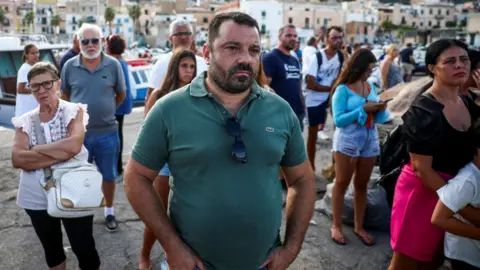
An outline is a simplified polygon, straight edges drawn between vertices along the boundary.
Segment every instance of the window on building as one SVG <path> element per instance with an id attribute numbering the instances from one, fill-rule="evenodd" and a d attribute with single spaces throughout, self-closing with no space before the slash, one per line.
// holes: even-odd
<path id="1" fill-rule="evenodd" d="M 438 13 L 437 11 L 438 15 L 441 15 L 441 9 L 438 9 Z"/>
<path id="2" fill-rule="evenodd" d="M 121 24 L 121 19 L 119 18 L 117 18 L 116 22 L 117 24 Z"/>
<path id="3" fill-rule="evenodd" d="M 311 10 L 309 8 L 305 8 L 305 12 L 306 10 L 307 12 Z"/>
<path id="4" fill-rule="evenodd" d="M 293 23 L 293 18 L 291 17 L 288 18 L 288 23 L 291 24 Z"/>
<path id="5" fill-rule="evenodd" d="M 404 16 L 402 16 L 401 23 L 402 25 L 406 24 L 406 20 Z"/>
<path id="6" fill-rule="evenodd" d="M 4 7 L 5 10 L 8 14 L 9 10 L 8 6 L 7 5 L 6 7 Z"/>
<path id="7" fill-rule="evenodd" d="M 182 18 L 185 20 L 187 20 L 187 18 L 185 17 Z"/>
<path id="8" fill-rule="evenodd" d="M 446 15 L 448 16 L 450 12 L 449 10 L 446 10 Z"/>
<path id="9" fill-rule="evenodd" d="M 323 21 L 323 26 L 325 26 L 325 28 L 328 24 L 328 18 L 324 18 Z"/>
<path id="10" fill-rule="evenodd" d="M 262 24 L 261 27 L 261 34 L 265 34 L 266 32 L 266 25 Z"/>
<path id="11" fill-rule="evenodd" d="M 432 15 L 433 13 L 433 9 L 429 9 L 429 14 Z"/>
<path id="12" fill-rule="evenodd" d="M 120 28 L 118 27 L 116 27 L 116 33 L 119 34 L 120 32 Z"/>
<path id="13" fill-rule="evenodd" d="M 76 26 L 72 26 L 72 30 L 75 31 L 76 31 Z"/>
<path id="14" fill-rule="evenodd" d="M 424 23 L 423 25 L 423 22 L 420 22 L 420 26 L 423 27 Z"/>
<path id="15" fill-rule="evenodd" d="M 389 21 L 390 19 L 389 15 L 386 16 L 386 21 Z"/>
<path id="16" fill-rule="evenodd" d="M 211 12 L 215 11 L 215 8 L 214 7 L 210 7 L 210 11 L 213 11 Z"/>
<path id="17" fill-rule="evenodd" d="M 305 20 L 305 28 L 310 28 L 310 18 L 306 17 Z"/>
<path id="18" fill-rule="evenodd" d="M 262 11 L 261 14 L 262 17 L 266 17 L 266 11 Z"/>
<path id="19" fill-rule="evenodd" d="M 441 21 L 439 20 L 437 20 L 437 22 L 436 26 L 439 27 L 440 27 Z"/>
<path id="20" fill-rule="evenodd" d="M 86 10 L 86 8 L 84 7 L 82 7 L 82 11 L 85 12 Z"/>
<path id="21" fill-rule="evenodd" d="M 420 12 L 421 16 L 422 15 L 424 14 L 424 10 L 422 9 Z"/>
<path id="22" fill-rule="evenodd" d="M 432 27 L 432 24 L 430 20 L 428 23 L 429 28 L 431 25 Z"/>
<path id="23" fill-rule="evenodd" d="M 90 7 L 90 12 L 93 12 L 93 7 Z"/>
<path id="24" fill-rule="evenodd" d="M 206 17 L 203 18 L 203 23 L 208 23 L 208 18 Z"/>
<path id="25" fill-rule="evenodd" d="M 131 33 L 132 32 L 132 28 L 130 28 L 132 27 L 128 28 L 128 32 Z"/>
<path id="26" fill-rule="evenodd" d="M 125 18 L 124 21 L 124 23 L 128 23 L 129 22 L 129 18 Z"/>
<path id="27" fill-rule="evenodd" d="M 293 7 L 289 7 L 289 10 L 292 11 L 293 9 Z"/>
<path id="28" fill-rule="evenodd" d="M 167 17 L 166 20 L 168 22 L 170 22 L 170 17 Z"/>
<path id="29" fill-rule="evenodd" d="M 416 26 L 416 22 L 412 22 L 412 27 L 415 28 Z"/>
<path id="30" fill-rule="evenodd" d="M 321 23 L 320 22 L 320 18 L 317 18 L 317 24 Z"/>

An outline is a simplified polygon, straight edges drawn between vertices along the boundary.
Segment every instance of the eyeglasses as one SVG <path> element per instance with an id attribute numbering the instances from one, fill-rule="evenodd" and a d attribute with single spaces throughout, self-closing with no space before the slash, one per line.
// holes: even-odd
<path id="1" fill-rule="evenodd" d="M 30 91 L 33 93 L 35 93 L 39 91 L 40 89 L 40 87 L 42 87 L 46 90 L 48 90 L 52 89 L 53 85 L 53 83 L 57 81 L 57 79 L 53 80 L 50 80 L 39 83 L 30 84 L 29 87 Z"/>
<path id="2" fill-rule="evenodd" d="M 226 122 L 226 130 L 229 136 L 231 136 L 235 138 L 235 140 L 232 146 L 232 157 L 235 161 L 243 163 L 247 162 L 246 148 L 241 138 L 241 130 L 240 125 L 236 119 L 234 118 L 229 118 Z"/>
<path id="3" fill-rule="evenodd" d="M 179 37 L 188 37 L 192 35 L 192 32 L 188 31 L 186 32 L 179 32 L 172 34 L 172 36 Z"/>
<path id="4" fill-rule="evenodd" d="M 341 40 L 344 38 L 341 36 L 333 36 L 329 38 L 333 40 L 335 41 L 336 40 Z"/>
<path id="5" fill-rule="evenodd" d="M 85 46 L 89 44 L 90 42 L 95 45 L 99 44 L 100 39 L 98 38 L 93 38 L 91 39 L 85 39 L 81 40 L 81 44 Z"/>

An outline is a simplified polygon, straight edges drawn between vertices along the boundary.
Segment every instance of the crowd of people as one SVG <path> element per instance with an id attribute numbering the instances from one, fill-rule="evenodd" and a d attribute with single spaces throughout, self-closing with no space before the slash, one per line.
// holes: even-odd
<path id="1" fill-rule="evenodd" d="M 207 42 L 201 54 L 192 50 L 193 28 L 187 20 L 177 20 L 171 23 L 169 37 L 174 49 L 157 61 L 150 75 L 143 122 L 124 171 L 122 156 L 124 117 L 133 111 L 128 66 L 122 56 L 126 46 L 120 34 L 103 38 L 100 27 L 84 23 L 75 36 L 73 47 L 61 60 L 60 73 L 53 64 L 38 61 L 38 49 L 33 45 L 25 47 L 24 63 L 18 75 L 17 115 L 12 121 L 16 129 L 12 151 L 12 165 L 21 170 L 17 204 L 26 211 L 45 252 L 46 263 L 50 269 L 66 269 L 66 259 L 62 244 L 61 222 L 64 227 L 81 269 L 99 269 L 100 261 L 92 232 L 93 216 L 77 218 L 55 218 L 48 215 L 46 194 L 38 183 L 45 176 L 43 170 L 74 158 L 96 164 L 103 178 L 105 228 L 110 232 L 117 230 L 114 208 L 114 195 L 117 177 L 123 176 L 126 196 L 145 226 L 139 261 L 139 269 L 154 269 L 149 256 L 157 240 L 167 253 L 161 269 L 287 269 L 300 252 L 316 199 L 314 171 L 318 138 L 326 140 L 325 125 L 328 115 L 332 116 L 335 127 L 332 150 L 336 176 L 333 192 L 333 223 L 330 237 L 335 244 L 346 245 L 341 219 L 345 193 L 353 178 L 355 218 L 354 233 L 367 247 L 375 244 L 375 238 L 364 229 L 368 182 L 381 149 L 376 124 L 391 120 L 386 101 L 379 98 L 379 92 L 411 79 L 411 55 L 408 50 L 402 54 L 396 45 L 390 45 L 380 64 L 369 48 L 356 48 L 350 52 L 344 42 L 343 28 L 332 26 L 325 33 L 325 48 L 319 49 L 320 37 L 309 37 L 306 48 L 300 52 L 296 26 L 286 25 L 280 29 L 276 48 L 262 56 L 258 22 L 245 13 L 232 12 L 217 15 L 210 23 Z M 426 63 L 433 82 L 416 98 L 403 117 L 403 130 L 409 158 L 398 179 L 392 211 L 391 242 L 394 254 L 389 270 L 434 269 L 443 261 L 443 238 L 446 254 L 455 269 L 480 269 L 480 164 L 476 124 L 480 111 L 467 88 L 480 86 L 479 58 L 460 41 L 443 39 L 433 43 L 427 50 Z M 285 236 L 280 236 L 282 214 L 282 185 L 287 191 Z M 368 81 L 378 64 L 381 75 L 380 86 Z M 38 117 L 44 134 L 38 134 L 35 124 Z M 308 124 L 306 144 L 303 137 L 304 123 Z M 39 136 L 45 136 L 47 144 L 39 144 Z M 398 65 L 395 59 L 400 56 L 402 64 Z"/>

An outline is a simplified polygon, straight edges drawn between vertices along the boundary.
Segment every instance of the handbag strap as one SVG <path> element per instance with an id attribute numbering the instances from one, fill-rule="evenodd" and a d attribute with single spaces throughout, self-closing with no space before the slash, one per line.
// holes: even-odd
<path id="1" fill-rule="evenodd" d="M 41 125 L 40 117 L 39 114 L 35 114 L 34 119 L 34 123 L 36 139 L 37 139 L 37 144 L 40 145 L 46 144 L 46 140 L 44 131 Z M 48 168 L 44 168 L 45 182 L 49 183 L 47 182 L 53 180 L 53 175 L 52 170 L 49 166 Z"/>

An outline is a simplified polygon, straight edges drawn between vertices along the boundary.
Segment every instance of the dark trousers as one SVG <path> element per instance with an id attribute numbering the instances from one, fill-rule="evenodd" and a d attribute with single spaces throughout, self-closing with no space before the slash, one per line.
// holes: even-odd
<path id="1" fill-rule="evenodd" d="M 66 257 L 64 252 L 61 225 L 62 222 L 66 232 L 72 248 L 72 250 L 77 257 L 80 269 L 85 270 L 95 270 L 100 268 L 100 260 L 95 245 L 93 234 L 93 216 L 77 218 L 60 219 L 49 216 L 46 210 L 29 210 L 25 209 L 30 218 L 35 231 L 44 249 L 46 259 L 48 267 L 52 268 L 59 265 L 65 261 Z"/>
<path id="2" fill-rule="evenodd" d="M 116 119 L 118 123 L 118 130 L 120 142 L 119 153 L 118 158 L 117 169 L 118 175 L 122 174 L 123 172 L 123 163 L 122 159 L 123 145 L 123 129 L 124 119 L 124 115 L 116 115 Z"/>

